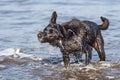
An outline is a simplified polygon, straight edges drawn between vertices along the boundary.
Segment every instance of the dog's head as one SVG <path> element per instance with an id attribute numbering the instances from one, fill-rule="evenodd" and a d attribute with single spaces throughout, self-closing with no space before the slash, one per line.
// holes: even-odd
<path id="1" fill-rule="evenodd" d="M 42 33 L 41 31 L 40 31 L 37 36 L 38 36 L 39 41 L 43 43 L 46 42 L 51 42 L 58 39 L 63 37 L 63 31 L 64 31 L 60 24 L 57 24 L 56 21 L 57 17 L 57 13 L 54 11 L 51 16 L 50 22 L 49 23 L 45 28 Z"/>

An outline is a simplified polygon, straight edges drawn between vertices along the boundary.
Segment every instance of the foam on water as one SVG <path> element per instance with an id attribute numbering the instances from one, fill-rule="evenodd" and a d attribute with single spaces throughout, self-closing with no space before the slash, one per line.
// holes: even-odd
<path id="1" fill-rule="evenodd" d="M 2 51 L 0 51 L 0 56 L 10 56 L 14 54 L 15 54 L 15 50 L 11 48 L 7 49 L 6 49 Z"/>
<path id="2" fill-rule="evenodd" d="M 112 70 L 112 68 L 117 67 L 119 69 L 118 67 L 120 66 L 120 62 L 114 63 L 113 63 L 106 61 L 90 61 L 92 62 L 88 65 L 84 65 L 86 64 L 84 62 L 76 63 L 71 63 L 70 65 L 70 69 L 68 71 L 64 68 L 64 64 L 61 58 L 60 59 L 58 58 L 41 58 L 36 55 L 26 54 L 28 53 L 23 53 L 22 54 L 21 49 L 8 48 L 10 49 L 6 49 L 2 51 L 0 51 L 0 57 L 3 57 L 3 59 L 4 60 L 0 60 L 0 62 L 4 62 L 6 63 L 7 60 L 7 63 L 15 63 L 15 65 L 23 65 L 27 63 L 30 69 L 32 69 L 31 74 L 35 76 L 37 76 L 38 75 L 41 79 L 42 77 L 46 79 L 46 80 L 50 80 L 45 77 L 48 76 L 52 78 L 58 78 L 56 77 L 57 76 L 62 76 L 67 77 L 68 75 L 66 74 L 72 75 L 70 76 L 75 76 L 73 77 L 69 77 L 68 80 L 75 80 L 77 79 L 75 78 L 85 79 L 83 78 L 90 79 L 98 79 L 98 76 L 101 76 L 100 79 L 103 79 L 102 77 L 104 76 L 104 79 L 109 79 L 113 79 L 113 80 L 119 78 L 118 75 L 115 75 L 116 74 L 119 74 L 119 72 L 117 72 L 115 74 L 115 71 L 114 69 Z M 4 70 L 5 68 L 5 70 L 9 67 L 6 64 L 1 64 L 0 66 L 0 70 Z M 107 74 L 111 71 L 113 71 L 114 73 L 111 74 Z M 76 77 L 76 73 L 78 75 L 83 75 L 79 77 L 78 76 Z M 24 59 L 29 59 L 26 61 L 24 61 Z M 52 77 L 50 76 L 54 76 L 52 75 L 56 75 L 56 76 Z M 108 70 L 109 71 L 104 71 L 104 70 Z M 63 80 L 65 79 L 59 78 Z M 3 56 L 4 56 L 6 57 L 4 58 Z M 100 72 L 105 72 L 103 73 Z M 115 77 L 117 76 L 117 78 Z"/>
<path id="3" fill-rule="evenodd" d="M 91 62 L 91 64 L 87 65 L 87 66 L 83 63 L 76 64 L 75 62 L 73 65 L 73 62 L 70 66 L 70 69 L 68 70 L 65 69 L 63 64 L 52 65 L 48 65 L 40 66 L 42 65 L 34 67 L 33 72 L 36 72 L 37 70 L 37 74 L 34 75 L 37 75 L 42 78 L 45 78 L 45 80 L 50 80 L 46 78 L 50 76 L 52 76 L 52 79 L 54 79 L 58 78 L 62 80 L 66 80 L 66 79 L 61 79 L 65 77 L 65 78 L 67 77 L 67 80 L 71 79 L 79 80 L 83 79 L 87 80 L 91 79 L 89 80 L 97 80 L 101 79 L 100 80 L 104 79 L 107 80 L 112 80 L 110 79 L 114 80 L 118 80 L 116 79 L 120 78 L 115 76 L 119 76 L 114 74 L 120 74 L 120 72 L 116 72 L 112 71 L 115 73 L 111 74 L 111 73 L 113 66 L 114 66 L 116 65 L 106 61 L 97 62 L 93 61 L 95 62 Z M 41 73 L 42 71 L 43 73 L 45 69 L 45 71 L 46 75 Z M 51 72 L 48 76 L 47 71 L 48 73 Z M 56 76 L 63 76 L 59 78 L 59 77 Z M 77 78 L 81 78 L 79 79 L 75 79 Z M 120 65 L 119 63 L 118 65 Z M 79 77 L 78 76 L 79 74 Z"/>
<path id="4" fill-rule="evenodd" d="M 9 57 L 10 56 L 14 58 L 28 58 L 34 60 L 41 60 L 43 59 L 39 57 L 38 58 L 36 54 L 36 56 L 28 54 L 22 53 L 20 49 L 17 49 L 9 48 L 7 49 L 6 49 L 2 51 L 0 51 L 0 56 L 8 56 Z"/>
<path id="5" fill-rule="evenodd" d="M 72 68 L 76 69 L 83 70 L 86 72 L 90 71 L 91 70 L 95 71 L 103 69 L 109 68 L 115 65 L 110 63 L 110 62 L 105 61 L 95 62 L 96 61 L 92 62 L 88 65 L 86 65 L 83 63 L 75 64 L 71 64 Z"/>
<path id="6" fill-rule="evenodd" d="M 4 65 L 0 65 L 0 70 L 2 70 L 6 68 L 6 66 Z"/>
<path id="7" fill-rule="evenodd" d="M 6 49 L 2 51 L 0 51 L 0 56 L 10 57 L 17 58 L 21 59 L 26 58 L 36 61 L 43 61 L 44 65 L 54 64 L 54 62 L 55 61 L 56 61 L 55 64 L 56 62 L 58 65 L 59 61 L 57 62 L 57 59 L 57 58 L 54 59 L 50 58 L 46 59 L 42 59 L 42 58 L 37 56 L 37 55 L 28 54 L 24 53 L 21 52 L 21 49 L 17 48 L 19 49 L 9 48 L 7 49 Z M 72 67 L 77 67 L 81 70 L 85 69 L 83 70 L 87 71 L 92 70 L 96 70 L 108 68 L 112 67 L 114 64 L 111 63 L 106 61 L 102 61 L 98 62 L 90 62 L 92 63 L 86 66 L 84 63 L 75 64 L 71 64 Z M 61 62 L 60 61 L 61 66 L 64 66 L 64 64 L 65 63 Z"/>

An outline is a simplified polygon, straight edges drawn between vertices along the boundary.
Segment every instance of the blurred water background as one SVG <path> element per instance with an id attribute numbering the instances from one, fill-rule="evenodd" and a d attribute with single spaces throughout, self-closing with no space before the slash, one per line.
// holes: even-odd
<path id="1" fill-rule="evenodd" d="M 50 17 L 52 12 L 55 11 L 58 13 L 57 23 L 62 23 L 66 21 L 68 21 L 72 18 L 75 17 L 81 20 L 88 20 L 93 21 L 99 24 L 103 23 L 102 22 L 100 18 L 100 16 L 104 16 L 110 20 L 110 25 L 108 30 L 102 32 L 104 38 L 105 44 L 105 48 L 107 61 L 114 63 L 120 60 L 120 14 L 120 0 L 68 0 L 19 0 L 0 0 L 0 52 L 9 48 L 16 49 L 21 49 L 23 53 L 25 53 L 29 55 L 34 55 L 38 57 L 38 56 L 42 58 L 49 58 L 53 57 L 57 59 L 61 58 L 61 54 L 58 48 L 53 47 L 48 44 L 42 44 L 38 42 L 37 35 L 38 31 L 43 30 L 49 22 Z M 3 57 L 4 56 L 0 57 L 1 61 L 0 63 L 8 67 L 0 70 L 0 76 L 1 80 L 42 80 L 41 78 L 35 77 L 35 76 L 31 74 L 31 67 L 32 61 L 28 60 L 27 61 L 28 64 L 21 65 L 17 64 L 14 63 L 14 59 L 9 58 L 7 62 L 2 61 L 7 57 L 3 58 Z M 93 60 L 97 61 L 98 59 L 99 61 L 98 56 L 94 50 L 93 52 Z M 38 65 L 40 63 L 38 62 L 34 64 Z M 21 59 L 17 61 L 19 62 L 20 61 L 21 63 Z M 44 74 L 43 72 L 43 74 L 39 74 L 40 76 Z M 120 73 L 118 74 L 117 72 L 118 76 Z M 31 64 L 28 63 L 30 62 Z"/>

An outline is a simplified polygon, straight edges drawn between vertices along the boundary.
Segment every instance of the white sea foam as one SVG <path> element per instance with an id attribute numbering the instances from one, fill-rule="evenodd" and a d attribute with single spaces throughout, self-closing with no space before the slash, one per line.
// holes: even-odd
<path id="1" fill-rule="evenodd" d="M 0 69 L 5 69 L 7 67 L 4 65 L 0 65 Z"/>
<path id="2" fill-rule="evenodd" d="M 10 56 L 14 54 L 15 54 L 15 50 L 11 48 L 7 49 L 6 49 L 2 51 L 0 51 L 0 56 Z"/>
<path id="3" fill-rule="evenodd" d="M 101 69 L 106 68 L 112 67 L 111 66 L 113 65 L 109 62 L 105 61 L 101 61 L 99 62 L 100 66 L 99 68 Z"/>
<path id="4" fill-rule="evenodd" d="M 91 64 L 88 65 L 83 68 L 86 68 L 86 71 L 93 70 L 98 70 Z"/>
<path id="5" fill-rule="evenodd" d="M 82 64 L 71 64 L 71 66 L 78 68 L 81 70 L 88 71 L 92 70 L 96 71 L 102 69 L 113 67 L 111 66 L 114 65 L 109 62 L 105 61 L 101 61 L 99 62 L 90 62 L 92 63 L 88 65 Z"/>
<path id="6" fill-rule="evenodd" d="M 37 56 L 37 55 L 28 54 L 24 53 L 21 52 L 21 49 L 17 49 L 9 48 L 7 49 L 6 49 L 2 51 L 0 51 L 0 56 L 11 56 L 15 58 L 27 58 L 37 61 L 41 61 L 42 59 L 42 58 Z M 102 61 L 98 62 L 93 62 L 90 64 L 86 66 L 84 66 L 86 65 L 82 63 L 76 64 L 71 64 L 71 66 L 73 66 L 77 67 L 81 70 L 85 69 L 83 70 L 87 71 L 92 70 L 97 70 L 111 67 L 113 65 L 109 62 L 105 61 Z M 62 61 L 61 63 L 62 67 L 64 64 Z M 46 65 L 47 65 L 47 63 L 43 64 Z"/>
<path id="7" fill-rule="evenodd" d="M 112 76 L 106 76 L 106 78 L 110 79 L 114 79 L 116 77 Z"/>
<path id="8" fill-rule="evenodd" d="M 43 59 L 34 55 L 22 53 L 20 49 L 17 49 L 9 48 L 7 49 L 6 49 L 2 51 L 0 51 L 0 56 L 11 56 L 15 58 L 29 58 L 36 61 L 38 60 L 42 60 Z"/>

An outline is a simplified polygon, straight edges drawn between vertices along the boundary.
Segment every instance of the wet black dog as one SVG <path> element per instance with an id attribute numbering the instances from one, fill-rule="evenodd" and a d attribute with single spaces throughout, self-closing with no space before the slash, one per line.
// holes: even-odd
<path id="1" fill-rule="evenodd" d="M 55 46 L 59 47 L 62 53 L 64 64 L 66 68 L 68 68 L 70 64 L 70 61 L 69 54 L 75 54 L 76 57 L 78 58 L 76 54 L 78 54 L 76 53 L 82 54 L 84 52 L 86 55 L 86 64 L 88 64 L 90 62 L 91 56 L 92 47 L 95 48 L 98 53 L 100 60 L 101 61 L 105 61 L 105 55 L 104 46 L 104 42 L 103 38 L 101 34 L 101 30 L 106 30 L 108 28 L 109 24 L 109 23 L 108 19 L 107 19 L 103 17 L 101 17 L 101 19 L 103 22 L 103 24 L 101 25 L 97 25 L 96 23 L 89 21 L 81 21 L 77 19 L 72 19 L 71 21 L 61 24 L 57 24 L 56 21 L 57 17 L 57 13 L 54 11 L 52 14 L 50 21 L 46 28 L 45 28 L 43 32 L 40 31 L 37 36 L 38 36 L 38 38 L 41 43 L 45 43 L 47 42 L 54 46 Z"/>

